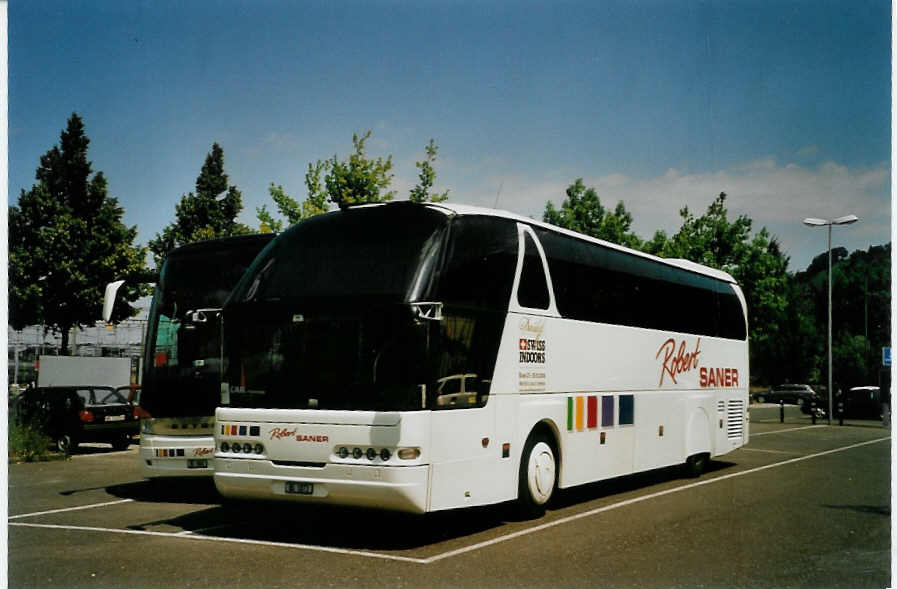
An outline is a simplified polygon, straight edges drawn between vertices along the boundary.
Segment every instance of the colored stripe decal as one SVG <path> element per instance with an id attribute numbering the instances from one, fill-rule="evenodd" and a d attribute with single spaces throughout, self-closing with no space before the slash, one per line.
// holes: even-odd
<path id="1" fill-rule="evenodd" d="M 567 401 L 567 430 L 572 432 L 573 426 L 573 398 L 568 396 Z"/>
<path id="2" fill-rule="evenodd" d="M 588 410 L 588 415 L 587 426 L 589 429 L 593 429 L 597 427 L 597 396 L 590 396 L 587 398 Z"/>
<path id="3" fill-rule="evenodd" d="M 583 397 L 576 397 L 576 430 L 583 430 Z"/>
<path id="4" fill-rule="evenodd" d="M 601 421 L 602 427 L 610 427 L 614 425 L 614 397 L 610 395 L 602 396 L 602 417 Z"/>

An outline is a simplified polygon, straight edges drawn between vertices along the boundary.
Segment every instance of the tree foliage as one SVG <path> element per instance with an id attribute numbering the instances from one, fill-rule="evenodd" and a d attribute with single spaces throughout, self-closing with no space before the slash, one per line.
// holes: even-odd
<path id="1" fill-rule="evenodd" d="M 67 353 L 69 331 L 73 327 L 93 323 L 100 318 L 104 288 L 107 283 L 122 277 L 143 273 L 146 250 L 133 244 L 138 230 L 122 223 L 123 211 L 116 198 L 108 196 L 108 184 L 102 172 L 92 173 L 92 163 L 86 158 L 90 139 L 86 136 L 82 118 L 73 113 L 60 137 L 60 143 L 41 157 L 35 176 L 37 182 L 29 191 L 21 190 L 18 205 L 9 208 L 9 322 L 16 330 L 36 323 L 61 332 L 63 353 Z M 126 284 L 119 295 L 130 304 L 144 292 L 138 285 Z M 126 304 L 117 306 L 112 320 L 120 320 L 135 314 L 138 310 Z"/>
<path id="2" fill-rule="evenodd" d="M 186 244 L 202 240 L 251 233 L 250 228 L 236 221 L 236 217 L 243 209 L 241 192 L 234 186 L 228 186 L 228 177 L 224 170 L 224 150 L 215 142 L 207 156 L 195 184 L 195 192 L 183 195 L 175 208 L 176 220 L 168 225 L 149 242 L 149 249 L 153 253 L 156 264 L 160 267 L 169 251 Z"/>
<path id="3" fill-rule="evenodd" d="M 434 166 L 436 159 L 438 148 L 433 139 L 430 139 L 428 144 L 425 148 L 426 156 L 424 160 L 416 162 L 415 164 L 419 171 L 419 183 L 410 190 L 410 200 L 417 203 L 432 202 L 436 203 L 445 201 L 448 198 L 449 190 L 439 193 L 430 193 L 435 182 L 436 174 Z"/>
<path id="4" fill-rule="evenodd" d="M 326 169 L 327 173 L 324 179 L 324 189 L 330 202 L 342 206 L 354 204 L 386 202 L 394 198 L 396 192 L 388 190 L 394 175 L 391 172 L 393 166 L 391 154 L 385 159 L 379 157 L 375 159 L 368 158 L 365 152 L 366 143 L 372 134 L 369 130 L 362 135 L 353 134 L 354 151 L 347 160 L 340 160 L 336 154 L 325 163 L 319 162 L 315 165 L 318 170 Z"/>
<path id="5" fill-rule="evenodd" d="M 555 209 L 551 201 L 547 201 L 542 221 L 587 235 L 629 247 L 638 248 L 642 242 L 631 230 L 633 218 L 620 200 L 613 211 L 605 209 L 600 200 L 595 189 L 584 185 L 582 178 L 578 178 L 566 190 L 566 197 L 559 209 Z"/>
<path id="6" fill-rule="evenodd" d="M 844 247 L 832 248 L 832 334 L 833 378 L 836 386 L 843 388 L 878 383 L 881 349 L 891 345 L 891 275 L 890 271 L 891 243 L 849 253 Z M 810 308 L 807 312 L 808 320 L 817 325 L 816 349 L 820 358 L 819 371 L 825 376 L 828 311 L 828 253 L 824 252 L 815 258 L 805 271 L 796 273 L 794 280 L 804 292 Z"/>
<path id="7" fill-rule="evenodd" d="M 659 255 L 670 258 L 683 258 L 728 272 L 735 278 L 743 290 L 747 304 L 752 348 L 752 374 L 764 379 L 767 366 L 759 361 L 775 344 L 788 304 L 787 294 L 788 278 L 787 270 L 788 258 L 783 254 L 777 241 L 765 228 L 751 235 L 752 221 L 745 214 L 729 221 L 725 203 L 726 195 L 723 191 L 709 206 L 704 215 L 696 216 L 685 207 L 680 212 L 682 223 L 679 231 L 660 246 Z"/>
<path id="8" fill-rule="evenodd" d="M 314 164 L 309 163 L 305 178 L 305 182 L 307 189 L 307 197 L 301 204 L 286 193 L 281 185 L 276 185 L 272 182 L 269 187 L 269 193 L 279 213 L 286 218 L 286 225 L 292 225 L 306 218 L 328 211 L 327 199 L 328 195 L 324 189 L 321 174 L 328 169 L 329 161 L 319 161 Z M 267 210 L 267 205 L 263 206 L 256 209 L 260 225 L 260 232 L 280 232 L 284 227 L 284 221 L 277 219 Z"/>

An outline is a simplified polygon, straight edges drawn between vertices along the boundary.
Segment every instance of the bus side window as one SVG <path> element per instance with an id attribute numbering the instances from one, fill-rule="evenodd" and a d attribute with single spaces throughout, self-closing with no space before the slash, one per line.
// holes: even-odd
<path id="1" fill-rule="evenodd" d="M 542 261 L 532 237 L 527 231 L 524 235 L 525 243 L 524 258 L 520 281 L 517 294 L 518 304 L 523 307 L 538 309 L 548 309 L 550 301 L 545 273 Z"/>
<path id="2" fill-rule="evenodd" d="M 476 374 L 455 374 L 439 379 L 437 383 L 436 409 L 453 409 L 479 407 L 484 406 L 488 399 L 488 392 L 480 392 L 481 384 Z M 484 387 L 484 391 L 488 391 L 488 387 Z"/>

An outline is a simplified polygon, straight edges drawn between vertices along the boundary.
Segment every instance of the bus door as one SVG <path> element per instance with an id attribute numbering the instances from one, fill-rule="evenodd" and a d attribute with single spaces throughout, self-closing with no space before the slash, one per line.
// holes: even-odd
<path id="1" fill-rule="evenodd" d="M 453 221 L 447 259 L 441 271 L 438 299 L 445 302 L 432 355 L 434 379 L 427 392 L 431 418 L 431 510 L 490 503 L 512 498 L 516 487 L 516 477 L 507 478 L 501 466 L 512 461 L 503 457 L 502 445 L 511 439 L 507 431 L 515 415 L 501 407 L 516 407 L 508 403 L 510 391 L 501 383 L 493 382 L 497 358 L 506 350 L 500 348 L 520 255 L 519 232 L 516 222 L 483 216 L 463 216 Z"/>
<path id="2" fill-rule="evenodd" d="M 433 398 L 431 450 L 431 486 L 430 509 L 434 510 L 491 503 L 495 501 L 494 496 L 496 488 L 494 477 L 496 457 L 500 454 L 499 442 L 494 439 L 495 419 L 495 403 L 489 402 L 489 381 L 474 373 L 457 373 L 438 379 Z"/>

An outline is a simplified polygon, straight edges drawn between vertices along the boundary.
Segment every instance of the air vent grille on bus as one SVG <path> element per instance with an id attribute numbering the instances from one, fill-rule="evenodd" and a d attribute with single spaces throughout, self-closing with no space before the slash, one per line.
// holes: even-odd
<path id="1" fill-rule="evenodd" d="M 721 400 L 719 401 L 718 402 L 718 412 L 721 413 L 725 413 L 726 409 L 725 401 Z"/>
<path id="2" fill-rule="evenodd" d="M 727 437 L 730 439 L 738 439 L 742 438 L 744 430 L 744 400 L 729 400 L 727 414 Z"/>

